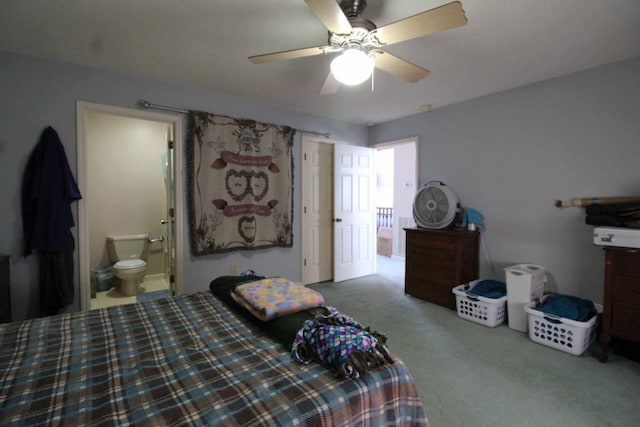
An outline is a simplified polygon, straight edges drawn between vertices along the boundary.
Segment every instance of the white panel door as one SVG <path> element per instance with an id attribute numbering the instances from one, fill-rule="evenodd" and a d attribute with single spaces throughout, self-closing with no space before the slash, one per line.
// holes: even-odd
<path id="1" fill-rule="evenodd" d="M 338 144 L 334 146 L 334 281 L 338 282 L 374 273 L 375 237 L 375 205 L 374 201 L 375 171 L 374 162 L 375 150 L 370 148 Z"/>
<path id="2" fill-rule="evenodd" d="M 333 276 L 333 234 L 332 230 L 333 206 L 333 145 L 319 142 L 303 140 L 302 211 L 302 231 L 304 235 L 302 239 L 302 284 L 316 283 L 331 280 Z"/>

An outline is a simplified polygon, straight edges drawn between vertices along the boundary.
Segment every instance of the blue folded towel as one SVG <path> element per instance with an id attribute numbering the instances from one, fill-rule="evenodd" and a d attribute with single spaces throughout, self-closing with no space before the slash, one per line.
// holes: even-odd
<path id="1" fill-rule="evenodd" d="M 497 299 L 502 297 L 506 295 L 506 284 L 500 281 L 489 279 L 478 281 L 468 292 L 472 293 L 476 295 L 492 299 Z"/>
<path id="2" fill-rule="evenodd" d="M 587 321 L 597 314 L 597 311 L 593 302 L 588 300 L 582 299 L 574 296 L 558 294 L 554 294 L 547 297 L 543 304 L 538 307 L 532 307 L 533 309 L 568 319 L 583 322 Z"/>
<path id="3" fill-rule="evenodd" d="M 465 208 L 465 209 L 461 223 L 461 227 L 466 227 L 468 223 L 473 223 L 479 228 L 483 228 L 483 221 L 484 217 L 478 210 L 471 208 Z"/>

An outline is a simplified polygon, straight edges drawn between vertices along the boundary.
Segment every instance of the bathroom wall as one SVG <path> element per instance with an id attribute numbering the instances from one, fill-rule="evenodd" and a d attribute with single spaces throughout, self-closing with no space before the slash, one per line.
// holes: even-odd
<path id="1" fill-rule="evenodd" d="M 167 124 L 92 112 L 88 114 L 87 173 L 87 181 L 90 192 L 84 195 L 88 206 L 90 239 L 90 266 L 110 264 L 106 243 L 107 235 L 136 234 L 147 233 L 151 237 L 164 236 L 166 226 L 159 222 L 166 217 L 166 195 L 163 172 L 162 154 L 167 152 L 166 142 Z M 147 275 L 164 273 L 164 243 L 152 243 L 149 248 L 149 257 L 147 261 Z"/>

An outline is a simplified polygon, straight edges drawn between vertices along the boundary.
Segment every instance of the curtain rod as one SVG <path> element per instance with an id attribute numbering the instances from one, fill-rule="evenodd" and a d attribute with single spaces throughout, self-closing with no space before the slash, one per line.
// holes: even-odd
<path id="1" fill-rule="evenodd" d="M 175 107 L 153 104 L 145 100 L 141 100 L 138 104 L 140 108 L 147 109 L 153 109 L 169 111 L 175 112 L 183 114 L 188 114 L 190 110 L 187 110 Z M 330 133 L 324 133 L 320 132 L 301 129 L 296 129 L 304 133 L 312 134 L 322 136 L 329 139 L 331 135 Z"/>
<path id="2" fill-rule="evenodd" d="M 145 100 L 141 100 L 138 104 L 141 108 L 146 109 L 154 109 L 170 111 L 179 113 L 184 114 L 188 114 L 189 111 L 187 110 L 174 107 L 152 104 L 149 102 Z"/>

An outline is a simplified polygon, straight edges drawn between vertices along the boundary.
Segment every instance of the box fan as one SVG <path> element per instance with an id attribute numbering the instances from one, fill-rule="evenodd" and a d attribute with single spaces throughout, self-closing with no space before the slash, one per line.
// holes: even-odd
<path id="1" fill-rule="evenodd" d="M 431 181 L 422 187 L 417 193 L 414 199 L 413 208 L 413 216 L 416 223 L 420 228 L 441 229 L 448 227 L 455 219 L 460 210 L 460 205 L 457 197 L 444 183 L 437 181 Z"/>

